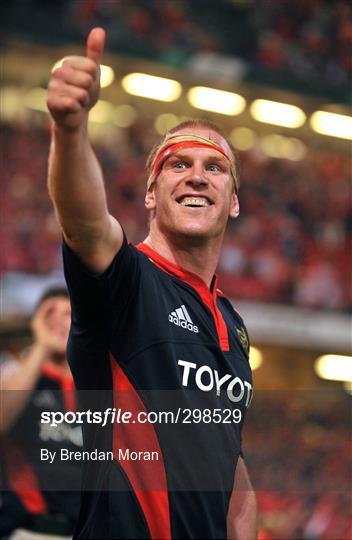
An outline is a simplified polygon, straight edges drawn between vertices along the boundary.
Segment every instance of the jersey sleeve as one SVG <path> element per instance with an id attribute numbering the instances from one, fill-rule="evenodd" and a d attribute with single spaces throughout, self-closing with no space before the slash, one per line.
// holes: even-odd
<path id="1" fill-rule="evenodd" d="M 118 313 L 124 310 L 132 295 L 135 288 L 139 273 L 138 256 L 135 249 L 127 241 L 125 234 L 122 246 L 108 268 L 101 274 L 91 272 L 82 262 L 72 249 L 63 240 L 63 251 L 64 273 L 70 296 L 72 312 L 72 321 L 75 325 L 94 328 L 98 325 L 106 324 L 111 316 L 112 305 L 114 302 L 114 315 L 118 317 Z"/>
<path id="2" fill-rule="evenodd" d="M 98 389 L 111 389 L 111 377 L 109 357 L 112 321 L 121 314 L 131 300 L 138 284 L 139 264 L 137 251 L 134 247 L 129 245 L 124 237 L 123 245 L 107 269 L 101 275 L 91 272 L 68 245 L 64 241 L 63 250 L 64 271 L 71 302 L 71 326 L 67 349 L 67 356 L 77 390 Z"/>

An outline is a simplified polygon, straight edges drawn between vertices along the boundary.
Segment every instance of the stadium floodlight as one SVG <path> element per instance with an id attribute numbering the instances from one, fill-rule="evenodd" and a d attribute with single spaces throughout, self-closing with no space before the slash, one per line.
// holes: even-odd
<path id="1" fill-rule="evenodd" d="M 99 100 L 91 110 L 89 116 L 89 121 L 92 122 L 99 123 L 99 124 L 112 122 L 113 120 L 115 110 L 113 106 L 110 102 L 103 100 Z"/>
<path id="2" fill-rule="evenodd" d="M 282 156 L 287 159 L 293 161 L 300 161 L 306 156 L 307 152 L 307 148 L 304 143 L 300 140 L 296 138 L 290 137 L 284 137 L 281 144 Z"/>
<path id="3" fill-rule="evenodd" d="M 287 137 L 277 134 L 270 134 L 262 137 L 260 140 L 260 146 L 263 152 L 269 157 L 285 159 L 294 161 L 298 161 L 304 158 L 307 152 L 306 147 L 303 142 L 296 138 Z"/>
<path id="4" fill-rule="evenodd" d="M 113 123 L 117 126 L 122 128 L 126 128 L 132 125 L 136 121 L 138 114 L 135 108 L 128 104 L 123 104 L 116 107 L 114 111 L 113 118 Z"/>
<path id="5" fill-rule="evenodd" d="M 352 381 L 352 356 L 344 355 L 326 354 L 328 355 L 323 355 L 317 358 L 315 362 L 314 369 L 318 376 L 324 379 L 339 381 L 350 382 Z"/>
<path id="6" fill-rule="evenodd" d="M 51 71 L 53 71 L 61 67 L 65 59 L 65 57 L 63 58 L 59 59 L 61 60 L 56 61 L 52 67 Z"/>
<path id="7" fill-rule="evenodd" d="M 257 369 L 262 365 L 263 361 L 263 356 L 261 350 L 255 347 L 252 346 L 250 347 L 249 360 L 252 371 Z"/>
<path id="8" fill-rule="evenodd" d="M 122 78 L 121 82 L 123 89 L 128 93 L 137 96 L 160 101 L 169 102 L 177 100 L 181 94 L 182 90 L 182 86 L 178 81 L 161 77 L 140 73 L 131 73 Z"/>
<path id="9" fill-rule="evenodd" d="M 193 87 L 188 91 L 188 100 L 192 106 L 198 109 L 209 111 L 232 116 L 239 115 L 246 108 L 246 100 L 241 96 L 237 94 L 212 88 L 199 86 Z"/>
<path id="10" fill-rule="evenodd" d="M 344 381 L 343 385 L 344 389 L 348 394 L 352 395 L 352 381 Z"/>
<path id="11" fill-rule="evenodd" d="M 23 92 L 20 88 L 13 86 L 7 85 L 3 85 L 0 89 L 0 102 L 2 119 L 11 121 L 17 117 L 18 113 L 21 109 L 23 104 Z"/>
<path id="12" fill-rule="evenodd" d="M 233 129 L 230 135 L 230 139 L 232 143 L 237 149 L 242 151 L 246 151 L 250 149 L 255 145 L 256 139 L 256 135 L 254 131 L 248 128 L 244 127 L 238 127 Z"/>
<path id="13" fill-rule="evenodd" d="M 163 135 L 168 131 L 173 128 L 179 123 L 180 123 L 179 118 L 175 115 L 171 113 L 164 113 L 157 116 L 154 122 L 154 126 L 157 132 L 161 135 Z"/>
<path id="14" fill-rule="evenodd" d="M 108 87 L 109 86 L 113 83 L 115 79 L 115 75 L 114 71 L 110 66 L 104 65 L 100 65 L 100 84 L 102 88 Z"/>
<path id="15" fill-rule="evenodd" d="M 265 136 L 261 138 L 260 142 L 260 146 L 263 152 L 268 156 L 274 158 L 283 158 L 282 151 L 282 145 L 284 137 L 278 134 L 271 134 Z"/>
<path id="16" fill-rule="evenodd" d="M 102 64 L 100 66 L 100 85 L 103 89 L 104 88 L 110 85 L 114 82 L 115 78 L 115 74 L 113 69 L 109 66 Z M 65 57 L 58 61 L 53 65 L 52 70 L 53 71 L 58 68 L 61 67 L 65 59 Z"/>
<path id="17" fill-rule="evenodd" d="M 306 120 L 306 116 L 303 110 L 296 106 L 288 104 L 261 99 L 257 99 L 251 104 L 250 109 L 252 117 L 259 122 L 271 124 L 289 128 L 297 128 L 303 125 Z"/>
<path id="18" fill-rule="evenodd" d="M 34 88 L 28 92 L 24 97 L 23 101 L 24 105 L 30 109 L 42 112 L 49 112 L 46 104 L 47 96 L 47 91 L 42 88 Z"/>
<path id="19" fill-rule="evenodd" d="M 313 130 L 320 134 L 350 140 L 352 140 L 352 117 L 350 116 L 318 110 L 311 115 L 310 124 Z"/>

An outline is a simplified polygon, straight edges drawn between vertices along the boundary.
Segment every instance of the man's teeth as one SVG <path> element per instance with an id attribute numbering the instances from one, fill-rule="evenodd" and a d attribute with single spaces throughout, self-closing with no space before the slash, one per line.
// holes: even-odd
<path id="1" fill-rule="evenodd" d="M 180 204 L 184 206 L 203 206 L 201 207 L 209 206 L 209 204 L 208 200 L 204 198 L 186 197 L 180 201 Z"/>

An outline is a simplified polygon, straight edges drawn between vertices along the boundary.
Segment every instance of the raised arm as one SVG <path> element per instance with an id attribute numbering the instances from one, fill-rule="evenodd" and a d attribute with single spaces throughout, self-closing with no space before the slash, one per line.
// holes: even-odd
<path id="1" fill-rule="evenodd" d="M 228 540 L 257 540 L 257 507 L 255 494 L 252 487 L 244 460 L 240 457 L 237 464 L 233 489 L 230 501 L 227 519 L 227 534 Z"/>
<path id="2" fill-rule="evenodd" d="M 100 64 L 104 50 L 105 32 L 102 28 L 94 28 L 88 36 L 86 46 L 86 56 L 72 56 L 66 57 L 61 67 L 53 71 L 49 83 L 47 105 L 53 119 L 52 138 L 49 160 L 48 187 L 50 196 L 55 208 L 56 214 L 63 231 L 66 242 L 92 271 L 101 272 L 106 269 L 122 245 L 123 235 L 121 226 L 108 212 L 103 176 L 98 162 L 89 141 L 87 128 L 89 111 L 97 102 L 100 91 Z"/>
<path id="3" fill-rule="evenodd" d="M 15 370 L 11 373 L 4 376 L 0 373 L 1 380 L 0 391 L 0 403 L 1 407 L 0 420 L 0 435 L 4 432 L 21 416 L 31 397 L 39 379 L 43 365 L 48 360 L 53 356 L 59 354 L 64 355 L 66 350 L 67 336 L 55 331 L 50 324 L 50 315 L 55 304 L 55 299 L 49 298 L 39 307 L 31 323 L 33 335 L 33 344 L 24 352 L 23 357 L 18 363 Z"/>

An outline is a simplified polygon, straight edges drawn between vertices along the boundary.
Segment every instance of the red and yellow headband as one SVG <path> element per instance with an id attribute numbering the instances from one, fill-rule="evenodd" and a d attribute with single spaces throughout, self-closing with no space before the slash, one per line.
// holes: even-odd
<path id="1" fill-rule="evenodd" d="M 169 137 L 157 151 L 150 168 L 151 170 L 147 183 L 147 190 L 153 184 L 161 170 L 163 165 L 167 158 L 176 152 L 185 148 L 208 148 L 216 151 L 220 153 L 229 161 L 231 168 L 231 175 L 233 179 L 236 192 L 237 194 L 238 190 L 239 184 L 235 168 L 229 157 L 221 146 L 212 140 L 207 138 L 196 135 L 174 135 L 176 136 Z"/>

